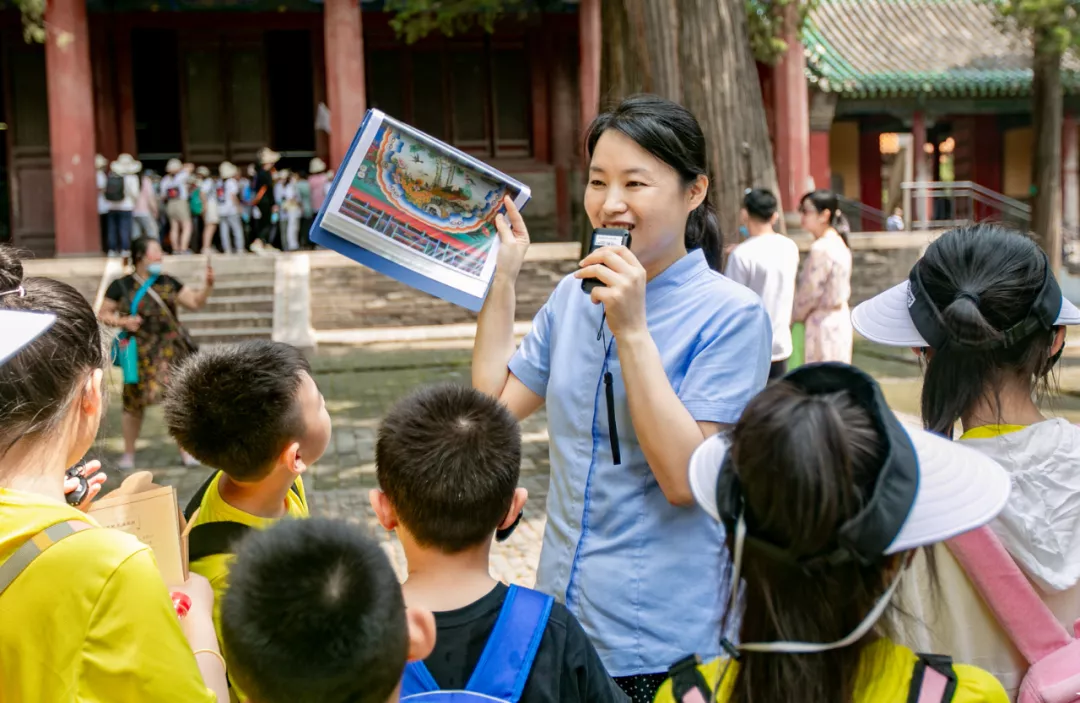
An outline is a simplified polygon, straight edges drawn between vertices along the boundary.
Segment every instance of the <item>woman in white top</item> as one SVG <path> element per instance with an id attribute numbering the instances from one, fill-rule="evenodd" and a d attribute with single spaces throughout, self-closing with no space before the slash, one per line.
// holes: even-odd
<path id="1" fill-rule="evenodd" d="M 215 182 L 208 167 L 200 165 L 196 170 L 196 176 L 195 181 L 199 186 L 203 208 L 202 217 L 203 221 L 202 246 L 201 252 L 208 255 L 212 252 L 212 244 L 214 235 L 219 223 L 219 213 L 218 202 L 216 197 Z"/>
<path id="2" fill-rule="evenodd" d="M 1010 473 L 1012 489 L 1007 506 L 990 526 L 1048 607 L 1070 633 L 1080 613 L 1080 429 L 1063 419 L 1044 417 L 1035 399 L 1046 387 L 1064 345 L 1065 325 L 1080 324 L 1080 311 L 1063 297 L 1044 253 L 1028 238 L 994 223 L 951 230 L 931 244 L 906 281 L 858 306 L 852 314 L 855 329 L 870 340 L 887 345 L 914 348 L 926 367 L 922 393 L 923 424 L 928 429 L 951 437 L 957 421 L 963 429 L 960 441 L 989 455 Z M 990 612 L 948 548 L 939 544 L 934 553 L 941 597 L 933 600 L 929 586 L 912 596 L 908 608 L 927 628 L 916 627 L 907 638 L 915 646 L 946 653 L 992 672 L 1014 698 L 1028 665 Z"/>
<path id="3" fill-rule="evenodd" d="M 161 179 L 160 190 L 162 199 L 165 203 L 169 222 L 169 240 L 172 253 L 180 253 L 186 249 L 191 237 L 192 221 L 189 201 L 188 180 L 188 175 L 179 159 L 173 158 L 168 161 L 166 167 L 166 176 Z"/>

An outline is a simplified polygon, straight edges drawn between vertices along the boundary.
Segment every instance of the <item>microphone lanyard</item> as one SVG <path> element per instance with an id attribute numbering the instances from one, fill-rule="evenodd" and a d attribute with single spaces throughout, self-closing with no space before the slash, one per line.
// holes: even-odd
<path id="1" fill-rule="evenodd" d="M 616 419 L 613 375 L 608 368 L 608 363 L 611 347 L 615 340 L 607 341 L 604 329 L 604 324 L 606 320 L 606 309 L 601 320 L 596 339 L 601 342 L 605 350 L 603 379 L 609 432 L 609 436 L 613 465 L 621 465 L 621 450 L 618 438 L 618 433 Z"/>

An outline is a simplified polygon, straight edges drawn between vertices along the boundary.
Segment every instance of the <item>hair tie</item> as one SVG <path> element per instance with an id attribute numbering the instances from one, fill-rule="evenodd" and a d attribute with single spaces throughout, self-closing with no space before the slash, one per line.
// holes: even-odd
<path id="1" fill-rule="evenodd" d="M 966 291 L 959 291 L 954 298 L 954 302 L 962 298 L 968 300 L 974 304 L 977 309 L 980 305 L 980 299 L 978 295 L 974 293 Z"/>
<path id="2" fill-rule="evenodd" d="M 0 292 L 0 298 L 8 295 L 16 295 L 21 298 L 24 298 L 26 294 L 25 288 L 21 285 L 16 288 L 8 291 Z"/>

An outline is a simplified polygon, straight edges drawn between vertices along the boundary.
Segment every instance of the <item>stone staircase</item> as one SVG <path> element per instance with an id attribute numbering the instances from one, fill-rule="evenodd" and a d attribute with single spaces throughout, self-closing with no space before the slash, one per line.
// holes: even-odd
<path id="1" fill-rule="evenodd" d="M 203 309 L 196 312 L 181 310 L 179 318 L 201 346 L 250 339 L 271 339 L 274 331 L 274 305 L 276 256 L 237 255 L 211 255 L 216 281 L 213 293 Z M 165 272 L 194 287 L 201 287 L 205 279 L 206 257 L 201 255 L 180 257 L 167 257 L 163 267 Z"/>

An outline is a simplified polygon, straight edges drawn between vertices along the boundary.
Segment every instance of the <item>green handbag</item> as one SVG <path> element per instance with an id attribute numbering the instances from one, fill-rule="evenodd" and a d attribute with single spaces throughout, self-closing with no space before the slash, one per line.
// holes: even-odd
<path id="1" fill-rule="evenodd" d="M 139 383 L 137 342 L 134 336 L 126 331 L 121 331 L 112 341 L 112 357 L 113 365 L 120 368 L 122 372 L 124 385 Z M 137 314 L 138 307 L 144 297 L 158 277 L 154 275 L 144 282 L 133 298 L 130 308 L 130 314 L 133 316 Z"/>

